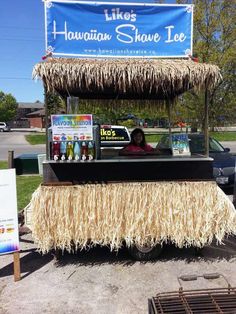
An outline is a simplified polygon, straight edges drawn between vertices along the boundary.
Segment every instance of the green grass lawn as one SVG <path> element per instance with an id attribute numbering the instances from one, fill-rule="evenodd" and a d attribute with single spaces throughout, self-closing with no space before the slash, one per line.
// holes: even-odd
<path id="1" fill-rule="evenodd" d="M 16 177 L 17 195 L 18 211 L 19 211 L 25 207 L 29 202 L 33 193 L 42 181 L 42 177 L 38 175 L 30 176 L 31 175 L 27 176 L 18 176 Z M 7 169 L 7 162 L 5 161 L 0 161 L 0 169 Z"/>
<path id="2" fill-rule="evenodd" d="M 145 136 L 147 144 L 148 143 L 157 143 L 160 139 L 165 133 L 161 134 L 146 134 Z"/>
<path id="3" fill-rule="evenodd" d="M 0 169 L 7 169 L 8 165 L 7 161 L 0 161 Z"/>
<path id="4" fill-rule="evenodd" d="M 18 210 L 19 210 L 23 209 L 29 202 L 31 198 L 33 192 L 35 191 L 42 181 L 42 177 L 37 175 L 33 176 L 17 176 L 16 180 L 17 188 L 17 192 Z"/>
<path id="5" fill-rule="evenodd" d="M 46 143 L 46 135 L 44 134 L 29 134 L 31 135 L 26 135 L 25 137 L 26 139 L 31 145 L 44 144 Z"/>
<path id="6" fill-rule="evenodd" d="M 210 136 L 214 138 L 219 141 L 236 141 L 236 132 L 210 132 Z"/>

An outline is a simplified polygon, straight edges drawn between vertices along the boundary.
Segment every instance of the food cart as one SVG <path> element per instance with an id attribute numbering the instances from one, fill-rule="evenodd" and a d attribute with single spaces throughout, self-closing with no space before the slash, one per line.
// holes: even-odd
<path id="1" fill-rule="evenodd" d="M 205 118 L 206 144 L 206 155 L 168 155 L 126 156 L 104 159 L 98 154 L 91 160 L 65 160 L 51 159 L 48 148 L 47 160 L 43 164 L 43 184 L 36 190 L 28 207 L 32 214 L 31 228 L 34 240 L 43 253 L 56 249 L 72 251 L 97 245 L 105 245 L 117 251 L 124 243 L 137 259 L 147 259 L 155 257 L 160 253 L 163 242 L 173 242 L 177 247 L 192 246 L 200 248 L 216 239 L 221 243 L 225 235 L 236 231 L 236 218 L 234 206 L 216 184 L 213 179 L 212 159 L 208 157 L 207 126 L 207 109 L 208 103 L 207 91 L 215 86 L 221 78 L 219 67 L 212 65 L 193 62 L 190 58 L 173 59 L 133 58 L 62 58 L 50 57 L 34 66 L 33 76 L 42 79 L 46 93 L 55 92 L 65 98 L 75 96 L 81 99 L 103 99 L 107 98 L 132 99 L 150 100 L 160 100 L 164 102 L 169 113 L 178 96 L 192 88 L 206 90 Z M 153 111 L 159 103 L 153 101 Z M 97 146 L 99 151 L 99 139 Z"/>

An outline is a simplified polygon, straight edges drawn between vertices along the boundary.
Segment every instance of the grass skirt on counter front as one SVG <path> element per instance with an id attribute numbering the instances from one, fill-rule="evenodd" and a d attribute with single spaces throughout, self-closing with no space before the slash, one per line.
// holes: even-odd
<path id="1" fill-rule="evenodd" d="M 34 192 L 31 201 L 26 210 L 32 211 L 31 227 L 34 240 L 41 252 L 45 253 L 54 247 L 69 251 L 96 245 L 110 245 L 112 249 L 118 249 L 125 240 L 127 246 L 137 243 L 141 245 L 145 243 L 161 243 L 168 241 L 175 243 L 177 247 L 192 246 L 201 247 L 210 243 L 215 237 L 220 243 L 225 235 L 236 232 L 236 213 L 233 205 L 228 198 L 214 182 L 173 182 L 155 182 L 92 184 L 69 186 L 41 186 Z"/>

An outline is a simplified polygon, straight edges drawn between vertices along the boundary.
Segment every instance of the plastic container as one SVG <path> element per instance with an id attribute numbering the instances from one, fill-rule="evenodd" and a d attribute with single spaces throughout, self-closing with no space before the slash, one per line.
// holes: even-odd
<path id="1" fill-rule="evenodd" d="M 47 160 L 46 159 L 46 154 L 38 154 L 38 167 L 39 175 L 41 175 L 42 177 L 43 173 L 43 161 Z"/>

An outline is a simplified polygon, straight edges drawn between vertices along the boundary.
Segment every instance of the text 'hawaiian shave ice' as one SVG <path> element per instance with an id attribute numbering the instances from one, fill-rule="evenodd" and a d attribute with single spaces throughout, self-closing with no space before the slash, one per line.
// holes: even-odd
<path id="1" fill-rule="evenodd" d="M 64 21 L 64 27 L 59 29 L 57 27 L 57 23 L 55 19 L 53 22 L 53 30 L 52 32 L 54 40 L 56 40 L 57 36 L 64 36 L 64 41 L 95 41 L 99 42 L 106 41 L 111 41 L 114 35 L 119 42 L 126 44 L 141 42 L 143 43 L 148 42 L 153 42 L 157 43 L 161 40 L 168 44 L 175 42 L 182 42 L 186 40 L 186 36 L 183 32 L 179 33 L 175 32 L 175 25 L 166 25 L 164 28 L 165 30 L 163 38 L 159 33 L 141 33 L 138 28 L 138 27 L 133 24 L 136 20 L 137 16 L 132 9 L 131 12 L 122 12 L 119 8 L 115 8 L 110 10 L 104 10 L 104 18 L 107 23 L 117 20 L 120 20 L 124 23 L 115 27 L 115 35 L 110 34 L 106 32 L 101 32 L 96 29 L 91 29 L 87 31 L 83 32 L 78 31 L 70 30 L 67 21 Z"/>

